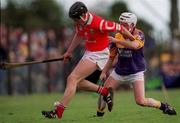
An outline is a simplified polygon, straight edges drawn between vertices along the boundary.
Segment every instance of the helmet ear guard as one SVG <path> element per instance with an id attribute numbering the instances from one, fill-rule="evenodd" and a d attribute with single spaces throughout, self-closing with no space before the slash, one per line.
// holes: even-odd
<path id="1" fill-rule="evenodd" d="M 80 19 L 80 15 L 81 16 L 86 13 L 87 13 L 88 10 L 85 4 L 81 2 L 77 2 L 75 3 L 70 7 L 69 12 L 69 17 L 74 20 Z"/>

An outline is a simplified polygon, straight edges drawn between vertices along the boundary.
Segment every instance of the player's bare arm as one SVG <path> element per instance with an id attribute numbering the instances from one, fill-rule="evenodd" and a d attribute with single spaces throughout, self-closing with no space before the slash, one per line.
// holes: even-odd
<path id="1" fill-rule="evenodd" d="M 111 42 L 118 43 L 123 46 L 130 49 L 135 49 L 135 50 L 140 48 L 141 46 L 142 45 L 138 42 L 143 42 L 138 39 L 136 39 L 132 41 L 128 39 L 120 40 L 109 36 L 109 41 Z"/>
<path id="2" fill-rule="evenodd" d="M 109 21 L 110 20 L 101 20 L 100 25 L 98 28 L 101 28 L 99 29 L 103 32 L 112 32 L 116 31 L 127 37 L 131 40 L 132 40 L 136 39 L 134 37 L 129 30 L 128 30 L 121 24 Z"/>
<path id="3" fill-rule="evenodd" d="M 103 69 L 101 73 L 100 78 L 101 81 L 106 81 L 104 80 L 108 77 L 107 76 L 106 77 L 107 73 L 111 67 L 113 62 L 114 58 L 110 58 Z"/>
<path id="4" fill-rule="evenodd" d="M 125 27 L 121 25 L 122 30 L 121 28 L 120 33 L 124 36 L 125 36 L 129 39 L 133 41 L 134 39 L 135 41 L 135 38 Z"/>
<path id="5" fill-rule="evenodd" d="M 76 31 L 73 38 L 69 47 L 63 56 L 64 56 L 64 60 L 66 60 L 72 57 L 72 53 L 75 48 L 79 45 L 82 39 L 78 34 L 78 32 Z"/>
<path id="6" fill-rule="evenodd" d="M 113 46 L 115 45 L 113 44 L 111 44 L 110 49 L 110 55 L 108 60 L 105 66 L 102 71 L 101 75 L 100 76 L 100 80 L 103 81 L 106 79 L 107 72 L 108 72 L 111 67 L 112 69 L 112 66 L 114 62 L 117 55 L 117 48 Z"/>

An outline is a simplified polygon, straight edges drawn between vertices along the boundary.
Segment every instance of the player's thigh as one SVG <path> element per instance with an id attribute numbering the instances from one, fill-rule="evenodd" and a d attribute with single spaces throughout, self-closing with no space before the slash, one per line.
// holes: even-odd
<path id="1" fill-rule="evenodd" d="M 104 86 L 107 87 L 112 87 L 113 89 L 117 89 L 116 88 L 118 84 L 118 80 L 115 80 L 113 77 L 109 76 L 105 82 Z"/>
<path id="2" fill-rule="evenodd" d="M 134 95 L 136 100 L 140 100 L 145 98 L 145 90 L 144 81 L 142 80 L 138 80 L 140 81 L 136 81 L 133 83 L 133 87 Z"/>
<path id="3" fill-rule="evenodd" d="M 71 73 L 70 76 L 79 81 L 83 79 L 92 73 L 97 69 L 97 65 L 96 64 L 92 62 L 87 59 L 82 59 L 84 60 L 80 60 L 79 62 Z"/>
<path id="4" fill-rule="evenodd" d="M 95 71 L 84 79 L 87 80 L 95 84 L 97 84 L 100 76 L 101 75 L 101 71 L 99 70 L 97 70 Z"/>

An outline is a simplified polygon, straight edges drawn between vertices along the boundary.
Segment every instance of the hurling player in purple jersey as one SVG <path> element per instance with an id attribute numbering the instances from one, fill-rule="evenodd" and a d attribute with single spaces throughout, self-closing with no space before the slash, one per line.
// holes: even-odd
<path id="1" fill-rule="evenodd" d="M 102 80 L 102 81 L 106 79 L 107 73 L 116 55 L 118 55 L 118 60 L 114 69 L 110 75 L 105 82 L 104 86 L 109 87 L 115 89 L 118 82 L 128 82 L 132 84 L 134 93 L 135 100 L 138 105 L 146 107 L 153 107 L 159 109 L 163 111 L 163 113 L 171 115 L 175 115 L 177 114 L 175 110 L 168 104 L 167 103 L 163 103 L 152 98 L 147 98 L 145 97 L 144 76 L 144 72 L 146 68 L 144 56 L 143 52 L 145 39 L 144 34 L 142 31 L 136 28 L 137 18 L 135 14 L 127 12 L 125 12 L 120 15 L 119 19 L 120 23 L 121 24 L 133 34 L 135 40 L 132 41 L 118 33 L 115 36 L 115 38 L 111 37 L 109 37 L 110 43 L 111 41 L 110 48 L 110 57 L 103 70 L 100 76 L 100 80 Z M 104 114 L 104 110 L 106 105 L 102 99 L 101 100 L 98 107 L 97 116 L 103 116 Z"/>

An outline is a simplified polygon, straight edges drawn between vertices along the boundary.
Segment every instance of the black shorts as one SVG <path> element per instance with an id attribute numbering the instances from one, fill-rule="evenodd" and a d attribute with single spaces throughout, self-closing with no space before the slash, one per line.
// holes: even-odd
<path id="1" fill-rule="evenodd" d="M 100 76 L 101 75 L 101 71 L 99 70 L 97 70 L 92 73 L 92 74 L 85 78 L 85 80 L 87 80 L 93 83 L 97 84 Z"/>

